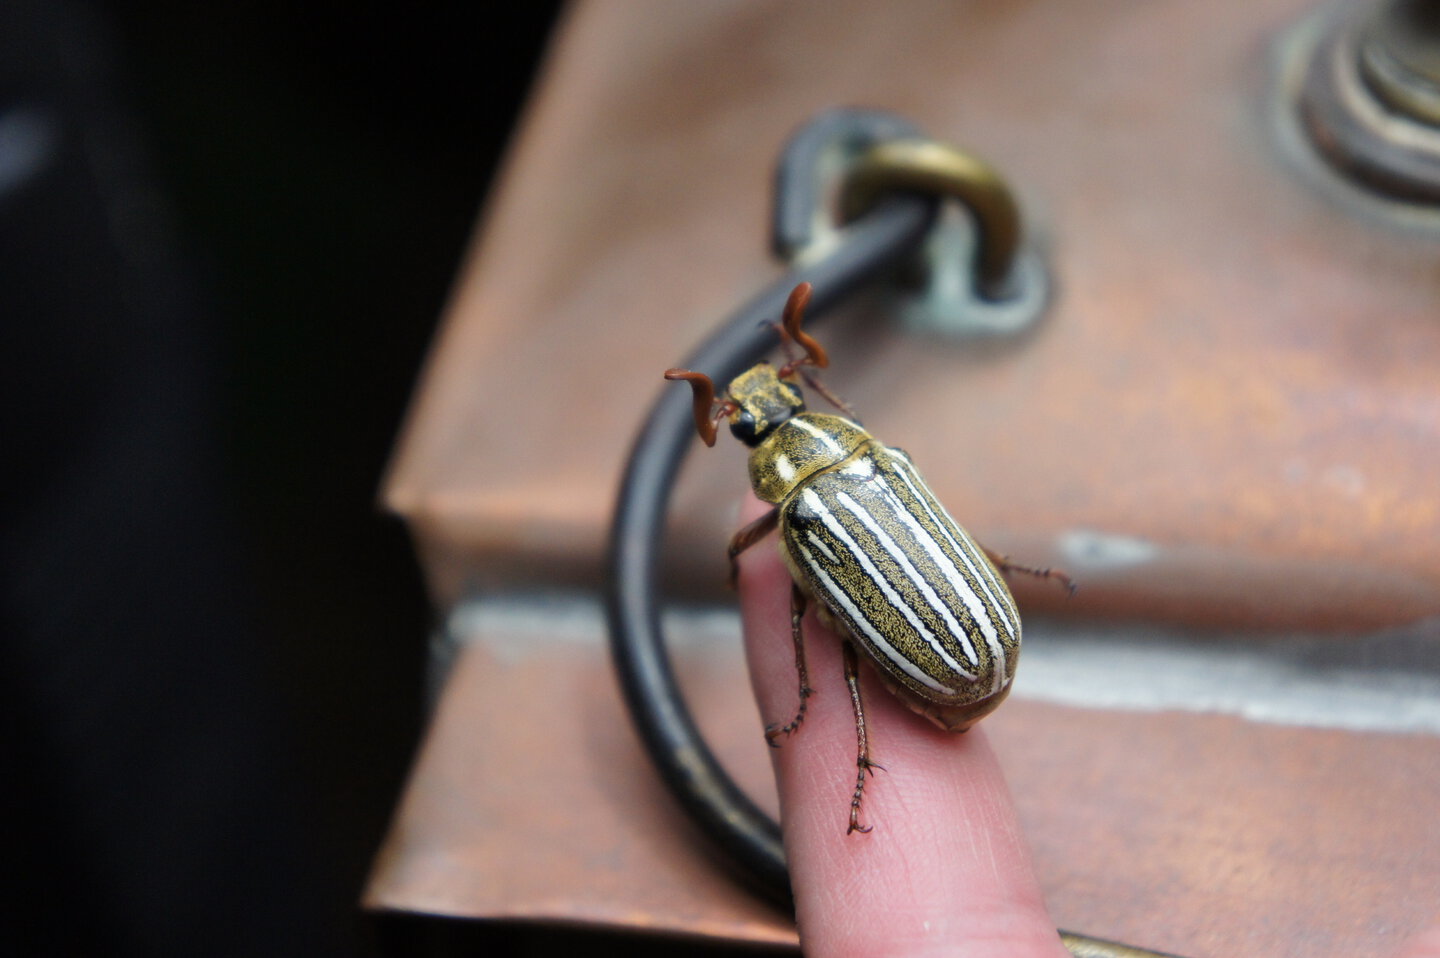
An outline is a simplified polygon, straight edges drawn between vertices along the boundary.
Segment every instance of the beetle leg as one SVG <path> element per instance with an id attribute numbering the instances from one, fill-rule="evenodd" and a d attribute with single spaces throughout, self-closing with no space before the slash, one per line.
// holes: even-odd
<path id="1" fill-rule="evenodd" d="M 802 367 L 798 371 L 807 385 L 850 419 L 858 422 L 858 416 L 850 405 L 827 387 L 819 378 Z"/>
<path id="2" fill-rule="evenodd" d="M 1060 570 L 1047 567 L 1039 568 L 1019 564 L 1011 560 L 1009 556 L 995 551 L 982 545 L 981 549 L 1002 574 L 1017 572 L 1033 576 L 1037 578 L 1053 580 L 1065 587 L 1070 595 L 1074 595 L 1078 588 L 1069 575 Z"/>
<path id="3" fill-rule="evenodd" d="M 850 405 L 827 387 L 816 375 L 807 368 L 810 364 L 802 357 L 797 357 L 793 342 L 783 333 L 784 327 L 774 323 L 776 329 L 782 332 L 782 349 L 786 356 L 787 362 L 781 371 L 782 374 L 788 371 L 799 374 L 807 386 L 852 420 L 858 421 L 858 416 Z"/>
<path id="4" fill-rule="evenodd" d="M 772 725 L 766 727 L 765 734 L 767 743 L 774 747 L 778 747 L 777 738 L 782 734 L 788 736 L 797 730 L 805 718 L 808 705 L 808 698 L 815 692 L 808 684 L 808 670 L 804 651 L 802 622 L 807 600 L 798 584 L 792 582 L 791 609 L 791 627 L 799 689 L 799 703 L 797 712 L 792 720 L 784 726 Z"/>
<path id="5" fill-rule="evenodd" d="M 738 577 L 738 559 L 739 555 L 775 529 L 778 525 L 779 511 L 777 506 L 758 519 L 744 526 L 733 535 L 728 548 L 729 570 L 729 585 L 734 590 Z"/>
<path id="6" fill-rule="evenodd" d="M 824 384 L 808 367 L 814 365 L 807 358 L 797 356 L 793 342 L 780 324 L 774 324 L 776 329 L 781 333 L 781 345 L 787 361 L 780 371 L 780 376 L 793 372 L 801 376 L 806 385 L 849 418 L 858 422 L 859 418 L 852 407 Z"/>
<path id="7" fill-rule="evenodd" d="M 856 725 L 858 747 L 857 756 L 857 779 L 852 797 L 847 835 L 857 831 L 864 833 L 870 832 L 874 826 L 859 824 L 859 815 L 867 772 L 873 775 L 874 769 L 885 769 L 872 761 L 869 753 L 868 736 L 859 683 L 857 655 L 852 644 L 847 641 L 842 643 L 846 682 L 849 689 Z"/>

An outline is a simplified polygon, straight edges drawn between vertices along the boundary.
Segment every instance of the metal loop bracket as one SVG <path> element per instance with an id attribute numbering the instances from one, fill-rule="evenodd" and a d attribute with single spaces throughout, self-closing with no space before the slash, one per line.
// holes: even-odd
<path id="1" fill-rule="evenodd" d="M 894 302 L 888 310 L 914 333 L 961 338 L 1010 336 L 1036 323 L 1049 302 L 1049 276 L 1036 247 L 1034 231 L 1023 228 L 1021 212 L 1014 190 L 996 168 L 969 152 L 930 140 L 914 124 L 889 112 L 846 108 L 824 112 L 794 134 L 783 149 L 777 171 L 771 245 L 778 256 L 798 266 L 819 261 L 844 242 L 845 227 L 885 197 L 898 194 L 922 196 L 939 202 L 939 219 L 924 242 L 915 247 L 902 274 L 896 276 Z"/>
<path id="2" fill-rule="evenodd" d="M 890 140 L 872 147 L 845 175 L 839 204 L 842 221 L 851 221 L 872 207 L 881 195 L 896 191 L 910 191 L 957 199 L 972 213 L 978 235 L 974 259 L 974 278 L 982 296 L 990 300 L 1008 299 L 1021 243 L 1020 211 L 1010 188 L 995 168 L 969 153 L 924 138 Z"/>

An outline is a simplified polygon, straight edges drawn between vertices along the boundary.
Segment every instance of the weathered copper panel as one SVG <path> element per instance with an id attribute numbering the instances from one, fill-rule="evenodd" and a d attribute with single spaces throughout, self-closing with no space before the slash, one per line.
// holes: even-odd
<path id="1" fill-rule="evenodd" d="M 1433 810 L 1440 791 L 1440 743 L 1431 735 L 1366 734 L 1259 724 L 1228 716 L 1070 709 L 1016 698 L 985 722 L 1021 812 L 1052 914 L 1061 927 L 1189 956 L 1255 955 L 1339 958 L 1383 953 L 1436 918 L 1440 837 Z M 794 941 L 792 922 L 737 885 L 678 811 L 647 765 L 621 706 L 598 635 L 549 640 L 495 629 L 462 652 L 366 897 L 372 907 L 456 916 L 574 921 L 763 942 Z M 775 807 L 760 721 L 748 699 L 738 645 L 681 633 L 678 666 L 702 726 L 743 785 Z M 886 786 L 904 788 L 904 768 L 892 768 Z"/>
<path id="2" fill-rule="evenodd" d="M 1440 409 L 1434 378 L 1440 354 L 1440 231 L 1391 225 L 1324 190 L 1325 170 L 1300 160 L 1275 116 L 1275 45 L 1305 5 L 1268 0 L 1226 10 L 1176 0 L 1155 3 L 769 4 L 578 5 L 566 24 L 452 306 L 385 491 L 388 503 L 411 519 L 441 601 L 479 583 L 594 578 L 619 464 L 663 369 L 677 362 L 718 318 L 775 273 L 763 244 L 770 171 L 780 141 L 814 111 L 843 102 L 885 105 L 986 156 L 1012 178 L 1046 246 L 1055 281 L 1054 310 L 1023 342 L 986 348 L 902 334 L 872 302 L 857 326 L 827 332 L 837 367 L 830 377 L 881 436 L 910 450 L 950 509 L 993 546 L 1039 561 L 1067 563 L 1087 587 L 1065 613 L 1275 626 L 1370 627 L 1439 613 Z M 679 556 L 698 583 L 718 582 L 715 549 L 731 521 L 724 504 L 738 496 L 737 452 L 710 454 L 682 493 Z M 1149 559 L 1109 565 L 1092 534 L 1139 540 Z M 1044 589 L 1025 598 L 1058 605 Z"/>
<path id="3" fill-rule="evenodd" d="M 908 449 L 950 511 L 989 544 L 1031 562 L 1064 564 L 1083 584 L 1077 600 L 1019 582 L 1021 605 L 1068 618 L 1161 622 L 1207 635 L 1215 626 L 1344 633 L 1400 626 L 1431 642 L 1440 601 L 1440 229 L 1433 214 L 1397 215 L 1339 183 L 1287 119 L 1283 41 L 1309 4 L 1282 0 L 1220 6 L 1187 1 L 738 3 L 578 3 L 570 12 L 461 278 L 384 492 L 412 527 L 440 608 L 483 589 L 598 583 L 602 545 L 621 461 L 661 378 L 720 317 L 777 273 L 764 242 L 771 165 L 785 135 L 815 112 L 841 103 L 887 107 L 988 158 L 1015 182 L 1053 274 L 1054 306 L 1040 326 L 1014 343 L 953 343 L 900 330 L 883 303 L 867 300 L 823 333 L 836 365 L 827 380 L 856 404 L 879 437 Z M 1072 709 L 1024 700 L 1024 667 L 1016 700 L 988 722 L 1025 820 L 1056 920 L 1078 930 L 1192 955 L 1373 954 L 1436 916 L 1440 751 L 1434 737 L 1285 727 L 1214 715 Z M 503 629 L 465 651 L 368 892 L 371 906 L 448 914 L 570 919 L 772 941 L 789 940 L 789 924 L 728 881 L 669 804 L 638 752 L 599 645 L 509 644 Z M 743 486 L 743 451 L 724 444 L 692 460 L 679 496 L 673 549 L 677 588 L 719 595 L 725 542 Z M 687 651 L 694 696 L 722 752 L 755 790 L 769 787 L 763 750 L 732 650 Z"/>

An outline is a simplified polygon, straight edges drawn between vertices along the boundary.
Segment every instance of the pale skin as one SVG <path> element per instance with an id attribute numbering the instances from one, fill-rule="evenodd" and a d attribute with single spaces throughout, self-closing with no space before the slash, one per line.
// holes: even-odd
<path id="1" fill-rule="evenodd" d="M 969 958 L 1068 958 L 1045 906 L 1011 796 L 981 724 L 964 734 L 946 733 L 905 708 L 862 663 L 861 683 L 874 760 L 894 771 L 876 771 L 865 791 L 861 822 L 875 826 L 871 834 L 845 834 L 855 774 L 855 724 L 843 677 L 839 639 L 818 623 L 812 608 L 804 617 L 805 645 L 813 694 L 803 725 L 772 751 L 802 947 L 808 958 L 923 958 L 942 955 Z M 738 583 L 752 682 L 764 721 L 787 723 L 797 706 L 797 685 L 790 629 L 790 578 L 771 536 L 741 555 Z M 1440 958 L 1439 926 L 1411 940 L 1395 958 Z M 770 507 L 750 497 L 741 519 L 750 522 Z M 1376 955 L 1396 953 L 1377 947 Z"/>
<path id="2" fill-rule="evenodd" d="M 855 779 L 856 736 L 852 708 L 844 683 L 839 641 L 816 621 L 812 609 L 805 618 L 806 652 L 814 694 L 803 725 L 772 751 L 802 944 L 809 958 L 956 955 L 972 958 L 1067 958 L 1047 914 L 1008 790 L 981 726 L 959 735 L 942 731 L 904 708 L 863 665 L 861 683 L 876 761 L 898 772 L 876 771 L 866 791 L 861 821 L 876 826 L 872 834 L 846 834 L 850 795 Z M 794 658 L 790 632 L 790 579 L 771 536 L 741 556 L 739 586 L 753 685 L 765 720 L 787 722 L 798 704 Z M 743 521 L 758 517 L 767 508 L 752 498 Z"/>

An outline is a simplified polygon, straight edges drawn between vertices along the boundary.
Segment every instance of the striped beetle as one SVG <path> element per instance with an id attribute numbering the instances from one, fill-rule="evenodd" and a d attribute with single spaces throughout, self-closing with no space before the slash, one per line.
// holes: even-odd
<path id="1" fill-rule="evenodd" d="M 818 598 L 820 620 L 848 639 L 843 645 L 845 673 L 857 725 L 857 772 L 847 832 L 871 830 L 858 822 L 866 774 L 879 766 L 871 761 L 858 681 L 856 645 L 865 652 L 887 687 L 908 707 L 948 731 L 962 732 L 996 708 L 1009 693 L 1020 648 L 1021 621 L 1001 571 L 1020 571 L 1058 580 L 1073 591 L 1069 578 L 1060 571 L 1023 567 L 980 546 L 943 510 L 904 451 L 883 445 L 856 422 L 853 413 L 804 368 L 829 365 L 824 349 L 799 327 L 812 289 L 806 282 L 791 292 L 780 329 L 786 348 L 797 343 L 806 354 L 776 369 L 763 361 L 734 379 L 719 401 L 708 375 L 687 370 L 669 369 L 664 378 L 692 384 L 696 430 L 713 447 L 720 420 L 728 418 L 732 433 L 752 449 L 748 469 L 755 494 L 775 508 L 734 535 L 729 548 L 732 585 L 739 555 L 778 527 L 782 554 L 792 576 L 791 626 L 799 683 L 799 708 L 790 723 L 766 727 L 766 740 L 772 745 L 801 726 L 810 694 L 800 623 L 809 598 Z M 847 415 L 808 412 L 795 375 Z"/>

